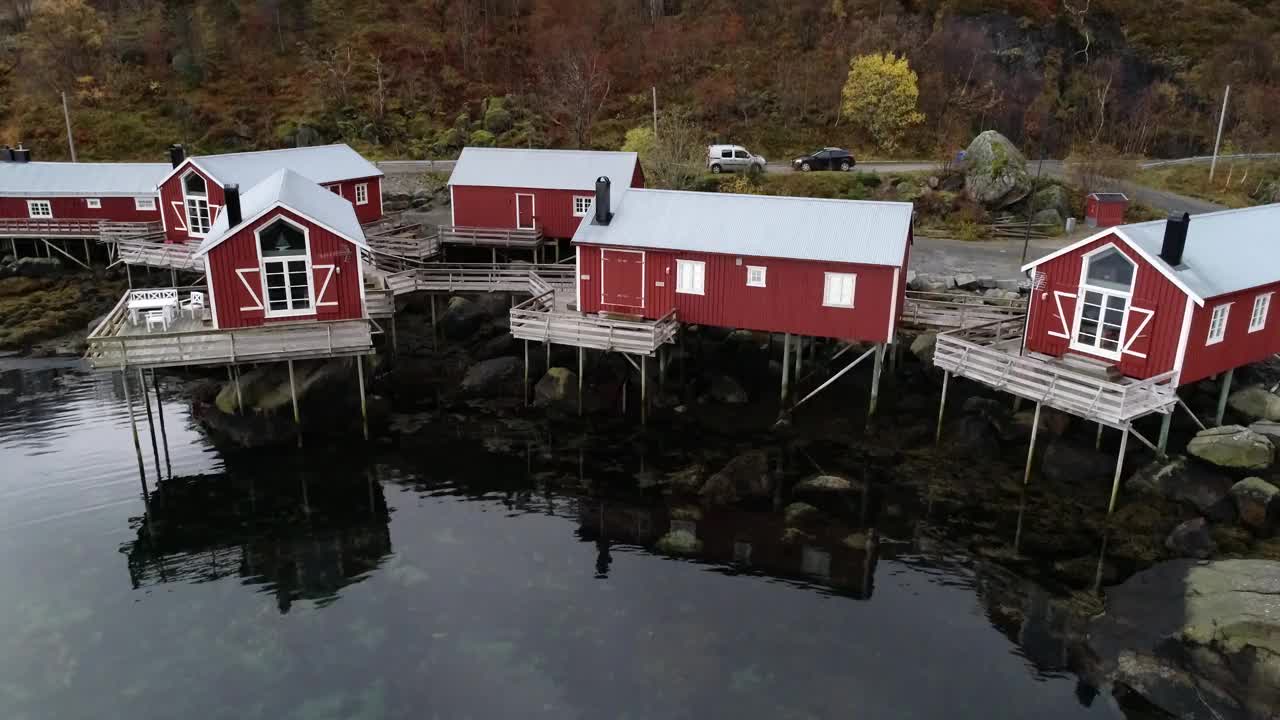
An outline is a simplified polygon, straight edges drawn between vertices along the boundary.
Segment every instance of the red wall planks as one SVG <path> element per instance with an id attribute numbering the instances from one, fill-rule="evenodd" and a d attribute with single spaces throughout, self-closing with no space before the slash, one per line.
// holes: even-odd
<path id="1" fill-rule="evenodd" d="M 1233 368 L 1264 360 L 1280 351 L 1280 283 L 1260 287 L 1207 299 L 1203 307 L 1196 306 L 1193 312 L 1181 382 L 1186 385 Z M 1207 344 L 1211 316 L 1214 308 L 1230 302 L 1226 325 L 1226 331 L 1222 341 L 1211 345 Z M 1263 326 L 1255 332 L 1248 332 L 1256 296 L 1274 293 L 1271 297 Z"/>
<path id="2" fill-rule="evenodd" d="M 134 197 L 97 197 L 101 204 L 101 208 L 89 208 L 87 202 L 89 196 L 81 197 L 34 197 L 30 198 L 0 197 L 0 218 L 25 219 L 30 217 L 26 200 L 46 200 L 50 201 L 54 219 L 99 219 L 120 222 L 159 221 L 159 210 L 137 210 Z M 156 197 L 152 195 L 140 197 Z"/>

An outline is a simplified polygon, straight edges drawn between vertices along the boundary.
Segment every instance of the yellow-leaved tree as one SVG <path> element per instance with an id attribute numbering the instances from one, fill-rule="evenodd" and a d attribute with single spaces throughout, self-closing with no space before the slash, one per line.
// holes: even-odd
<path id="1" fill-rule="evenodd" d="M 842 111 L 845 116 L 868 132 L 881 149 L 895 150 L 909 128 L 922 123 L 926 117 L 917 109 L 919 96 L 918 75 L 910 68 L 906 57 L 898 58 L 892 51 L 882 54 L 872 54 L 854 57 L 851 61 L 849 72 L 842 91 Z"/>

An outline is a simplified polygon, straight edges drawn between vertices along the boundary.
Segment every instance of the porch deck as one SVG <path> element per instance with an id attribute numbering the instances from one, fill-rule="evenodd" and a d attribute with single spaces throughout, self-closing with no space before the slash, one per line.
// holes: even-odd
<path id="1" fill-rule="evenodd" d="M 573 264 L 499 263 L 495 264 L 438 264 L 432 263 L 416 269 L 391 274 L 387 276 L 387 286 L 397 295 L 418 291 L 437 292 L 526 292 L 537 294 L 532 288 L 533 275 L 549 286 L 565 290 L 572 289 L 576 270 Z"/>
<path id="2" fill-rule="evenodd" d="M 95 370 L 207 365 L 299 359 L 324 358 L 366 354 L 372 351 L 372 325 L 368 319 L 321 322 L 307 321 L 273 324 L 261 327 L 224 330 L 214 329 L 209 321 L 180 314 L 162 331 L 148 331 L 145 322 L 131 323 L 127 306 L 130 295 L 126 292 L 114 308 L 89 335 L 86 358 Z M 193 291 L 207 291 L 204 287 L 177 288 L 180 299 Z"/>
<path id="3" fill-rule="evenodd" d="M 203 271 L 203 262 L 194 256 L 199 243 L 164 243 L 162 234 L 122 237 L 101 241 L 113 245 L 115 261 L 111 264 L 120 263 L 176 270 Z"/>
<path id="4" fill-rule="evenodd" d="M 438 234 L 426 234 L 422 225 L 417 223 L 370 227 L 366 229 L 366 241 L 372 254 L 371 261 L 381 269 L 391 271 L 401 271 L 419 266 L 440 254 L 441 243 Z"/>
<path id="5" fill-rule="evenodd" d="M 109 238 L 126 237 L 161 231 L 160 222 L 119 222 L 96 219 L 16 218 L 2 218 L 0 222 L 0 237 L 11 238 L 77 238 L 100 239 L 106 242 Z"/>
<path id="6" fill-rule="evenodd" d="M 1169 372 L 1143 380 L 1124 378 L 1114 380 L 1088 373 L 1046 356 L 1022 354 L 1025 315 L 938 334 L 933 363 L 940 369 L 1092 421 L 1123 430 L 1136 418 L 1152 413 L 1168 414 L 1175 408 L 1177 372 Z"/>
<path id="7" fill-rule="evenodd" d="M 958 293 L 943 293 L 919 291 L 906 291 L 900 324 L 905 326 L 928 330 L 947 330 L 967 328 L 1013 318 L 1025 318 L 1028 306 L 1026 298 L 1006 300 L 984 298 L 980 296 Z"/>
<path id="8" fill-rule="evenodd" d="M 679 326 L 674 310 L 659 320 L 624 320 L 580 313 L 566 309 L 563 292 L 558 303 L 556 290 L 544 284 L 542 292 L 510 310 L 510 331 L 515 338 L 585 348 L 653 356 L 661 345 L 674 342 Z M 535 286 L 538 279 L 535 274 Z"/>
<path id="9" fill-rule="evenodd" d="M 537 249 L 546 241 L 540 228 L 519 229 L 442 225 L 438 230 L 440 242 L 444 244 L 493 248 L 510 248 Z"/>

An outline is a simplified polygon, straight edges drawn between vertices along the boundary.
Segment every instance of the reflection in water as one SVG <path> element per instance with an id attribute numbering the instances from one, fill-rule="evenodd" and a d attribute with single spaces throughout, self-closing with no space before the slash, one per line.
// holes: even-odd
<path id="1" fill-rule="evenodd" d="M 173 582 L 199 583 L 235 576 L 275 594 L 280 612 L 287 613 L 295 600 L 311 600 L 322 606 L 334 600 L 343 587 L 362 580 L 391 553 L 388 510 L 380 484 L 370 475 L 328 476 L 321 478 L 233 474 L 167 479 L 153 494 L 136 539 L 121 549 L 127 555 L 130 578 L 134 588 Z"/>

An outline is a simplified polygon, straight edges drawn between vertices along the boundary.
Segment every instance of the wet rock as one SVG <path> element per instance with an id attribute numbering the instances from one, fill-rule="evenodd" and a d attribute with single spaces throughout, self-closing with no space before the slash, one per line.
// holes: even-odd
<path id="1" fill-rule="evenodd" d="M 843 477 L 831 475 L 817 475 L 797 483 L 793 490 L 796 494 L 812 494 L 845 493 L 852 492 L 855 488 L 851 481 Z"/>
<path id="2" fill-rule="evenodd" d="M 678 555 L 691 555 L 699 553 L 702 549 L 704 543 L 691 532 L 685 529 L 677 529 L 669 532 L 662 536 L 656 543 L 656 549 L 662 553 Z"/>
<path id="3" fill-rule="evenodd" d="M 849 549 L 857 551 L 868 551 L 871 549 L 869 544 L 873 536 L 866 533 L 860 532 L 855 532 L 848 535 L 842 540 L 842 544 Z"/>
<path id="4" fill-rule="evenodd" d="M 964 415 L 953 424 L 955 428 L 951 435 L 951 441 L 956 445 L 958 450 L 971 457 L 982 457 L 995 455 L 999 452 L 1001 433 L 998 429 L 988 418 L 978 415 Z"/>
<path id="5" fill-rule="evenodd" d="M 665 479 L 666 491 L 673 495 L 697 495 L 702 487 L 706 476 L 706 467 L 701 464 L 695 464 L 681 470 L 667 474 Z"/>
<path id="6" fill-rule="evenodd" d="M 1209 559 L 1217 550 L 1217 546 L 1211 535 L 1207 521 L 1202 517 L 1197 517 L 1179 524 L 1166 538 L 1164 547 L 1179 556 L 1201 559 Z"/>
<path id="7" fill-rule="evenodd" d="M 1071 203 L 1069 194 L 1064 187 L 1054 184 L 1042 188 L 1032 193 L 1028 201 L 1030 212 L 1035 213 L 1051 209 L 1055 211 L 1060 219 L 1071 215 Z"/>
<path id="8" fill-rule="evenodd" d="M 978 289 L 979 285 L 978 278 L 971 273 L 958 273 L 952 277 L 952 285 L 957 288 L 967 290 L 971 290 Z"/>
<path id="9" fill-rule="evenodd" d="M 1202 513 L 1209 513 L 1225 520 L 1220 514 L 1232 484 L 1232 479 L 1213 469 L 1191 462 L 1183 456 L 1176 456 L 1165 460 L 1157 460 L 1138 470 L 1126 483 L 1126 489 L 1132 492 L 1146 493 L 1189 505 Z"/>
<path id="10" fill-rule="evenodd" d="M 460 384 L 461 389 L 472 394 L 487 395 L 499 394 L 508 390 L 508 386 L 517 376 L 520 371 L 521 362 L 518 358 L 510 357 L 500 357 L 481 361 L 471 366 L 467 371 Z"/>
<path id="11" fill-rule="evenodd" d="M 1191 560 L 1172 560 L 1143 571 L 1107 591 L 1105 612 L 1090 623 L 1088 641 L 1105 679 L 1129 687 L 1173 716 L 1233 720 L 1273 718 L 1280 703 L 1280 562 L 1265 560 L 1224 560 L 1205 563 Z"/>
<path id="12" fill-rule="evenodd" d="M 728 462 L 721 470 L 710 477 L 699 492 L 704 500 L 712 504 L 729 504 L 744 498 L 771 496 L 774 488 L 774 481 L 769 472 L 768 456 L 762 450 L 752 450 L 739 455 Z"/>
<path id="13" fill-rule="evenodd" d="M 518 341 L 508 332 L 501 332 L 477 345 L 470 355 L 477 360 L 485 360 L 507 355 L 515 355 L 519 350 Z"/>
<path id="14" fill-rule="evenodd" d="M 560 367 L 552 367 L 546 373 L 536 384 L 534 390 L 535 404 L 541 406 L 560 406 L 568 408 L 576 408 L 578 399 L 578 377 L 576 373 L 566 368 Z"/>
<path id="15" fill-rule="evenodd" d="M 440 324 L 442 331 L 447 338 L 454 339 L 465 339 L 477 331 L 487 321 L 487 316 L 482 307 L 463 297 L 456 296 L 450 298 L 447 308 L 440 318 Z"/>
<path id="16" fill-rule="evenodd" d="M 1058 437 L 1048 444 L 1043 453 L 1040 469 L 1042 476 L 1052 482 L 1068 484 L 1094 481 L 1111 476 L 1115 469 L 1115 458 L 1095 450 L 1092 446 L 1080 446 Z"/>
<path id="17" fill-rule="evenodd" d="M 57 257 L 24 257 L 16 260 L 11 267 L 14 275 L 21 277 L 27 277 L 36 278 L 53 276 L 61 272 L 63 264 Z"/>
<path id="18" fill-rule="evenodd" d="M 1273 463 L 1275 455 L 1275 446 L 1265 437 L 1238 425 L 1229 425 L 1200 431 L 1187 446 L 1188 453 L 1213 464 L 1227 468 L 1253 470 L 1265 469 Z"/>
<path id="19" fill-rule="evenodd" d="M 744 404 L 748 402 L 747 393 L 737 381 L 727 375 L 719 374 L 712 377 L 708 394 L 714 401 L 725 404 Z"/>
<path id="20" fill-rule="evenodd" d="M 1280 510 L 1280 503 L 1277 499 L 1280 490 L 1274 485 L 1258 477 L 1250 477 L 1236 483 L 1230 490 L 1230 496 L 1234 500 L 1241 523 L 1256 531 L 1264 531 L 1269 529 Z"/>
<path id="21" fill-rule="evenodd" d="M 927 368 L 933 368 L 933 359 L 936 346 L 936 333 L 922 333 L 913 340 L 910 346 L 910 352 Z"/>
<path id="22" fill-rule="evenodd" d="M 1231 408 L 1253 420 L 1261 420 L 1275 422 L 1280 421 L 1280 396 L 1258 386 L 1250 386 L 1234 392 L 1229 396 L 1228 404 Z"/>
<path id="23" fill-rule="evenodd" d="M 804 527 L 815 523 L 821 516 L 821 511 L 814 506 L 804 502 L 793 502 L 785 507 L 783 513 L 784 525 L 787 527 Z"/>
<path id="24" fill-rule="evenodd" d="M 1055 230 L 1063 226 L 1064 222 L 1063 216 L 1055 209 L 1049 208 L 1035 212 L 1031 219 L 1033 224 L 1045 225 Z"/>
<path id="25" fill-rule="evenodd" d="M 1026 169 L 1026 161 L 1023 155 L 1006 137 L 994 130 L 988 130 L 978 135 L 967 148 L 964 162 L 965 176 L 965 192 L 969 199 L 991 209 L 1004 208 L 1026 197 L 1032 190 L 1032 180 Z"/>
<path id="26" fill-rule="evenodd" d="M 1099 568 L 1099 557 L 1087 555 L 1069 559 L 1054 561 L 1053 566 L 1054 574 L 1076 587 L 1092 587 L 1096 584 L 1107 585 L 1114 583 L 1119 578 L 1119 571 L 1111 561 L 1103 559 Z"/>
<path id="27" fill-rule="evenodd" d="M 799 545 L 813 543 L 816 539 L 814 535 L 806 531 L 796 527 L 787 527 L 782 533 L 779 539 L 782 544 L 791 545 Z"/>
<path id="28" fill-rule="evenodd" d="M 683 505 L 670 507 L 669 514 L 670 519 L 675 520 L 682 520 L 695 522 L 700 521 L 703 517 L 702 509 L 695 505 Z"/>
<path id="29" fill-rule="evenodd" d="M 1275 445 L 1280 446 L 1280 422 L 1259 421 L 1254 423 L 1249 426 L 1250 430 L 1266 437 Z"/>

